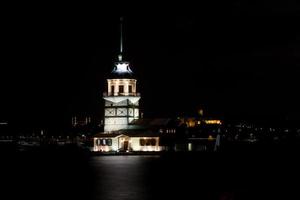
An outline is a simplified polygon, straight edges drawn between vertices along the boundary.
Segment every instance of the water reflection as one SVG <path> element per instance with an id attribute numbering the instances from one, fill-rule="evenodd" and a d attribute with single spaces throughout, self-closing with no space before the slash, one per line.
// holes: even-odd
<path id="1" fill-rule="evenodd" d="M 91 160 L 91 164 L 95 170 L 95 176 L 96 180 L 95 185 L 95 193 L 94 195 L 95 199 L 133 199 L 145 199 L 149 198 L 149 192 L 147 189 L 147 182 L 145 179 L 148 169 L 147 164 L 154 161 L 155 159 L 159 159 L 159 156 L 102 156 L 98 157 L 93 157 Z"/>
<path id="2" fill-rule="evenodd" d="M 299 180 L 299 171 L 300 165 L 297 161 L 298 154 L 270 153 L 263 152 L 251 153 L 225 154 L 180 154 L 180 153 L 156 156 L 143 156 L 139 155 L 131 156 L 91 156 L 75 148 L 70 149 L 48 150 L 2 156 L 0 168 L 1 174 L 1 199 L 42 199 L 46 197 L 50 199 L 62 199 L 103 200 L 168 199 L 195 199 L 208 200 L 231 199 L 273 199 L 277 197 L 284 199 L 293 199 L 288 197 L 299 196 L 295 182 Z"/>
<path id="3" fill-rule="evenodd" d="M 91 165 L 94 169 L 95 182 L 94 195 L 94 199 L 109 199 L 114 200 L 125 199 L 129 199 L 133 200 L 138 199 L 187 199 L 197 197 L 201 199 L 218 199 L 219 184 L 215 180 L 217 172 L 213 173 L 215 168 L 211 165 L 209 171 L 207 163 L 198 163 L 194 158 L 175 156 L 177 157 L 145 156 L 100 156 L 91 158 Z"/>
<path id="4" fill-rule="evenodd" d="M 238 157 L 232 156 L 228 157 L 204 154 L 188 156 L 187 155 L 165 156 L 100 156 L 91 158 L 91 165 L 94 169 L 95 183 L 93 198 L 109 200 L 129 199 L 133 200 L 138 199 L 197 199 L 208 200 L 231 199 L 268 199 L 276 197 L 286 197 L 292 194 L 295 195 L 294 190 L 290 187 L 286 188 L 288 184 L 286 176 L 291 172 L 278 171 L 274 174 L 271 169 L 278 169 L 278 157 L 266 160 L 265 156 L 253 157 Z M 292 161 L 280 159 L 286 163 Z M 299 174 L 293 173 L 298 178 Z M 290 168 L 295 173 L 294 169 Z"/>

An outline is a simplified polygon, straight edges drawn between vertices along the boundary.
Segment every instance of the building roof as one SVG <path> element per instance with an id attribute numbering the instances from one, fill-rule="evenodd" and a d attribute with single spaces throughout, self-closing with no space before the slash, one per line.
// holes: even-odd
<path id="1" fill-rule="evenodd" d="M 122 129 L 124 130 L 120 130 L 117 132 L 109 134 L 103 133 L 98 133 L 93 136 L 95 137 L 108 138 L 112 137 L 111 138 L 123 136 L 136 137 L 158 137 L 162 135 L 160 133 L 148 130 L 140 130 L 138 129 L 134 130 L 126 129 Z"/>
<path id="2" fill-rule="evenodd" d="M 104 137 L 108 138 L 111 137 L 112 138 L 117 137 L 123 135 L 119 133 L 109 133 L 111 134 L 101 132 L 96 134 L 92 137 Z"/>
<path id="3" fill-rule="evenodd" d="M 135 129 L 123 129 L 125 130 L 120 130 L 119 132 L 124 135 L 126 135 L 132 137 L 158 137 L 162 135 L 158 132 L 149 130 Z"/>
<path id="4" fill-rule="evenodd" d="M 155 118 L 151 119 L 143 118 L 142 119 L 138 119 L 134 120 L 130 123 L 130 125 L 134 125 L 138 127 L 145 127 L 162 126 L 166 126 L 170 123 L 171 119 L 169 118 Z"/>

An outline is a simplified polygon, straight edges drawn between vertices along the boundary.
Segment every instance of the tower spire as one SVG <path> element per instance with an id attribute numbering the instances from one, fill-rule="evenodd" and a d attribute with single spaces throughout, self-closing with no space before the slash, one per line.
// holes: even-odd
<path id="1" fill-rule="evenodd" d="M 120 17 L 120 53 L 118 57 L 119 61 L 122 61 L 123 45 L 123 17 Z"/>
<path id="2" fill-rule="evenodd" d="M 118 55 L 118 60 L 119 61 L 115 62 L 115 66 L 112 72 L 112 73 L 117 74 L 131 74 L 132 72 L 129 66 L 129 62 L 123 61 L 123 17 L 120 17 L 120 51 Z"/>

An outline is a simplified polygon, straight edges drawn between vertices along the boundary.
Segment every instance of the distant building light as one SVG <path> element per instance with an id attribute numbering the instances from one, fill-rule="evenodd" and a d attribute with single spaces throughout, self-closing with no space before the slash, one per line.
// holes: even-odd
<path id="1" fill-rule="evenodd" d="M 208 124 L 217 124 L 221 125 L 222 124 L 221 120 L 205 120 L 205 123 Z"/>
<path id="2" fill-rule="evenodd" d="M 200 109 L 198 112 L 199 115 L 202 116 L 203 116 L 203 109 Z"/>
<path id="3" fill-rule="evenodd" d="M 215 139 L 211 136 L 213 135 L 209 135 L 208 140 L 212 140 Z"/>
<path id="4" fill-rule="evenodd" d="M 188 151 L 192 151 L 192 143 L 188 143 Z"/>

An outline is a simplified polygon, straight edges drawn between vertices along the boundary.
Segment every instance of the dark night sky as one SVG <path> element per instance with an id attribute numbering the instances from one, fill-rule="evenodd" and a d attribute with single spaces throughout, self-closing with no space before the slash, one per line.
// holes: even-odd
<path id="1" fill-rule="evenodd" d="M 62 124 L 69 120 L 71 115 L 78 114 L 101 117 L 103 108 L 101 99 L 106 76 L 111 70 L 118 51 L 118 20 L 120 15 L 125 16 L 125 26 L 124 30 L 125 40 L 125 58 L 129 61 L 138 79 L 138 86 L 142 96 L 142 106 L 145 116 L 155 116 L 178 115 L 191 112 L 202 106 L 209 115 L 224 117 L 231 119 L 237 118 L 248 119 L 270 119 L 274 118 L 291 119 L 300 119 L 299 93 L 300 61 L 300 34 L 298 30 L 300 7 L 295 1 L 284 1 L 280 3 L 272 1 L 260 1 L 256 4 L 245 1 L 234 1 L 226 3 L 174 4 L 145 3 L 139 4 L 116 3 L 112 5 L 86 5 L 79 4 L 57 5 L 4 5 L 1 20 L 1 92 L 1 118 L 31 124 Z"/>

